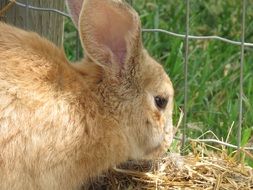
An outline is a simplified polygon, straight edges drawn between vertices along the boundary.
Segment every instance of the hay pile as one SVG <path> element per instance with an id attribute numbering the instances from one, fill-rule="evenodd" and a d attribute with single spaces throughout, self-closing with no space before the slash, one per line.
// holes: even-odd
<path id="1" fill-rule="evenodd" d="M 192 153 L 186 156 L 181 156 L 178 154 L 171 154 L 157 161 L 153 161 L 129 162 L 123 165 L 113 169 L 103 176 L 102 176 L 90 185 L 88 189 L 93 190 L 103 189 L 118 190 L 126 190 L 155 189 L 160 190 L 175 189 L 189 189 L 200 190 L 217 189 L 232 190 L 236 189 L 247 190 L 253 189 L 253 168 L 245 165 L 242 161 L 238 162 L 238 151 L 229 155 L 227 150 L 223 148 L 221 149 L 211 150 L 204 144 L 194 144 L 192 147 Z M 240 153 L 252 158 L 252 154 L 241 149 Z"/>

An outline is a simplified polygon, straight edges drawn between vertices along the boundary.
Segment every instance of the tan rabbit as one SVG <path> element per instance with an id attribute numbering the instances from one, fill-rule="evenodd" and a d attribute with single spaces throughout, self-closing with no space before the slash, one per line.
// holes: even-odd
<path id="1" fill-rule="evenodd" d="M 0 22 L 0 190 L 65 190 L 78 189 L 86 181 L 113 166 L 128 160 L 156 157 L 165 152 L 172 140 L 172 123 L 173 89 L 172 84 L 161 65 L 151 58 L 142 46 L 140 21 L 136 12 L 125 3 L 113 0 L 69 0 L 68 5 L 74 21 L 78 26 L 86 57 L 80 63 L 70 64 L 65 57 L 64 52 L 48 41 L 31 32 L 27 32 Z"/>

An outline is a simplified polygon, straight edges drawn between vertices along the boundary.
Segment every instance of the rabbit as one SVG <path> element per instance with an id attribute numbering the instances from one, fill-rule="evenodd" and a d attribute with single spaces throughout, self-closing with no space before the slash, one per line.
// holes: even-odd
<path id="1" fill-rule="evenodd" d="M 67 59 L 62 49 L 35 33 L 22 30 L 1 22 L 0 27 L 0 169 L 0 189 L 7 190 L 65 190 L 80 189 L 83 184 L 112 167 L 128 160 L 151 159 L 158 157 L 164 154 L 172 142 L 173 134 L 172 114 L 174 92 L 172 82 L 160 64 L 151 57 L 142 45 L 141 36 L 141 25 L 138 13 L 124 1 L 116 0 L 67 0 L 67 4 L 74 22 L 78 29 L 85 54 L 83 60 L 71 64 Z"/>

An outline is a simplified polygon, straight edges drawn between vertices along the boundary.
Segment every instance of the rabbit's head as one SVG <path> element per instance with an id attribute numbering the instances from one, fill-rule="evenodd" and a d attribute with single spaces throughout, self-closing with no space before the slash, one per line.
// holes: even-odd
<path id="1" fill-rule="evenodd" d="M 130 151 L 131 149 L 130 159 L 138 159 L 153 156 L 164 151 L 172 141 L 173 135 L 172 115 L 174 90 L 171 82 L 161 65 L 151 58 L 142 45 L 141 38 L 141 26 L 138 14 L 127 4 L 119 0 L 67 0 L 68 5 L 73 20 L 79 31 L 82 44 L 85 51 L 86 58 L 83 64 L 90 67 L 90 71 L 82 70 L 81 65 L 75 66 L 86 76 L 92 77 L 96 80 L 90 87 L 95 89 L 101 102 L 104 116 L 109 118 L 113 118 L 119 128 L 125 135 L 128 140 Z"/>

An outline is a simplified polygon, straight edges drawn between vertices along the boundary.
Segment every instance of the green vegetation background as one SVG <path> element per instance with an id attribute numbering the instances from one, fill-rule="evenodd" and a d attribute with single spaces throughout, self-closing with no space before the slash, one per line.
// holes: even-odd
<path id="1" fill-rule="evenodd" d="M 194 138 L 211 129 L 222 141 L 226 139 L 229 129 L 233 125 L 232 132 L 229 139 L 230 143 L 236 144 L 238 123 L 239 107 L 239 100 L 240 47 L 219 41 L 213 40 L 206 41 L 200 40 L 190 40 L 189 55 L 189 88 L 188 123 L 187 136 Z M 242 1 L 238 0 L 191 0 L 190 17 L 190 35 L 218 35 L 230 39 L 240 41 L 241 35 L 241 19 Z M 175 88 L 175 113 L 174 122 L 177 122 L 179 114 L 179 107 L 183 108 L 184 96 L 184 76 L 183 72 L 184 52 L 184 40 L 161 33 L 143 33 L 143 39 L 144 43 L 149 52 L 153 56 L 162 64 L 172 80 Z M 185 34 L 185 15 L 186 5 L 185 1 L 179 0 L 132 0 L 133 6 L 140 15 L 142 22 L 143 28 L 158 28 L 167 30 L 182 34 Z M 243 84 L 244 89 L 243 104 L 243 118 L 242 141 L 243 146 L 252 141 L 253 131 L 253 48 L 246 47 L 245 50 L 244 79 Z M 76 56 L 76 32 L 74 27 L 70 20 L 67 20 L 65 24 L 65 49 L 70 60 L 75 60 Z M 245 41 L 253 43 L 253 0 L 248 0 L 246 19 Z"/>

